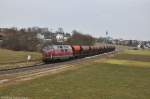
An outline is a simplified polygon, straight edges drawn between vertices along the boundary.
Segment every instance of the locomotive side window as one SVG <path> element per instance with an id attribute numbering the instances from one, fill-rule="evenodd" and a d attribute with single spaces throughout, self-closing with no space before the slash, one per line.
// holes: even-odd
<path id="1" fill-rule="evenodd" d="M 63 46 L 59 45 L 58 48 L 61 52 L 64 52 Z"/>
<path id="2" fill-rule="evenodd" d="M 64 46 L 64 49 L 68 49 L 69 47 L 68 46 Z"/>
<path id="3" fill-rule="evenodd" d="M 55 50 L 59 49 L 58 46 L 54 45 L 53 47 Z"/>
<path id="4" fill-rule="evenodd" d="M 60 46 L 61 49 L 64 49 L 62 48 L 64 47 Z"/>
<path id="5" fill-rule="evenodd" d="M 60 47 L 59 46 L 55 46 L 58 48 L 56 49 L 60 49 Z"/>
<path id="6" fill-rule="evenodd" d="M 57 45 L 57 49 L 62 49 L 63 47 L 61 45 Z"/>
<path id="7" fill-rule="evenodd" d="M 64 45 L 64 49 L 66 53 L 67 52 L 69 48 L 68 46 Z"/>

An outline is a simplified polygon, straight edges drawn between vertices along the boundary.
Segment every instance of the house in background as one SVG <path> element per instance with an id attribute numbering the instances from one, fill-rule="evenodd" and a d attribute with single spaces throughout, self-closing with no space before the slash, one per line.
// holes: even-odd
<path id="1" fill-rule="evenodd" d="M 37 38 L 45 42 L 47 41 L 50 42 L 54 42 L 52 41 L 57 42 L 64 42 L 68 40 L 71 36 L 69 33 L 61 33 L 57 32 L 55 33 L 49 32 L 45 32 L 43 33 L 37 33 Z"/>
<path id="2" fill-rule="evenodd" d="M 6 34 L 2 32 L 0 32 L 0 47 L 1 47 L 4 37 L 6 37 Z"/>
<path id="3" fill-rule="evenodd" d="M 37 33 L 37 38 L 44 41 L 52 41 L 53 37 L 53 33 L 49 32 L 46 32 L 42 33 Z"/>

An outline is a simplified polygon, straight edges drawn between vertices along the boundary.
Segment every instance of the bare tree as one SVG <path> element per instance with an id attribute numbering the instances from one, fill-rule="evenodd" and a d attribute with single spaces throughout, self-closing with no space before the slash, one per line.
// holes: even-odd
<path id="1" fill-rule="evenodd" d="M 39 41 L 36 36 L 36 33 L 28 32 L 23 31 L 25 30 L 20 30 L 20 31 L 13 35 L 10 35 L 5 38 L 2 44 L 2 47 L 9 49 L 16 50 L 22 50 L 33 51 L 37 50 L 37 46 L 39 43 Z"/>

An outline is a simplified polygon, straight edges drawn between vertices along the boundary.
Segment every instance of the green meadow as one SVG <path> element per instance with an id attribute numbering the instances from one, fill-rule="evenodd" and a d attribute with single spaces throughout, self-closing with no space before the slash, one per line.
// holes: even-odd
<path id="1" fill-rule="evenodd" d="M 24 66 L 32 64 L 34 64 L 35 60 L 36 62 L 41 60 L 42 56 L 41 53 L 35 52 L 31 52 L 19 51 L 15 51 L 4 49 L 0 49 L 0 69 L 11 68 L 12 68 L 16 67 L 20 65 Z M 30 55 L 31 55 L 31 61 L 29 62 L 27 62 L 27 56 Z"/>
<path id="2" fill-rule="evenodd" d="M 125 50 L 124 53 L 126 54 L 137 55 L 150 56 L 150 50 Z"/>
<path id="3" fill-rule="evenodd" d="M 30 99 L 150 99 L 150 51 L 146 50 L 127 50 L 111 58 L 105 59 L 107 60 L 102 61 L 99 59 L 94 60 L 94 61 L 89 63 L 89 64 L 82 65 L 79 69 L 74 70 L 70 70 L 56 74 L 38 78 L 33 80 L 23 82 L 3 87 L 0 88 L 0 96 L 2 97 L 6 96 L 13 97 L 27 97 Z"/>
<path id="4" fill-rule="evenodd" d="M 36 52 L 31 52 L 19 51 L 15 51 L 4 49 L 0 49 L 0 64 L 5 63 L 17 62 L 22 61 L 26 61 L 27 60 L 27 56 L 30 55 L 32 56 L 32 60 L 40 59 L 41 58 L 41 54 Z"/>

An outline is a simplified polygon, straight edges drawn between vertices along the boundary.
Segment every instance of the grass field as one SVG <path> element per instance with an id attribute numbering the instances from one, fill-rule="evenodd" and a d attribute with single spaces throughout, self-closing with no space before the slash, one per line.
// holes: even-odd
<path id="1" fill-rule="evenodd" d="M 39 58 L 40 60 L 42 56 L 41 53 L 34 52 L 30 52 L 18 51 L 13 51 L 4 49 L 0 49 L 0 69 L 7 68 L 12 68 L 17 66 L 18 65 L 22 65 L 33 64 L 33 62 L 28 63 L 26 62 L 27 60 L 27 56 L 30 55 L 31 55 L 32 58 L 30 59 L 34 60 L 38 60 L 39 62 Z M 15 63 L 18 62 L 20 63 Z"/>
<path id="2" fill-rule="evenodd" d="M 36 52 L 31 52 L 17 51 L 13 51 L 4 49 L 0 49 L 0 65 L 2 63 L 17 62 L 22 61 L 26 61 L 27 57 L 27 55 L 31 55 L 32 56 L 32 60 L 40 59 L 41 58 L 41 54 Z"/>
<path id="3" fill-rule="evenodd" d="M 0 96 L 19 97 L 29 97 L 29 99 L 150 99 L 150 60 L 148 60 L 150 56 L 150 51 L 143 51 L 145 50 L 139 51 L 128 50 L 112 58 L 110 58 L 105 61 L 96 60 L 86 65 L 81 66 L 79 69 L 75 70 L 71 70 L 59 73 L 59 74 L 52 75 L 43 77 L 29 81 L 24 82 L 16 84 L 17 85 L 8 85 L 10 86 L 0 88 Z M 137 56 L 137 61 L 136 59 Z"/>
<path id="4" fill-rule="evenodd" d="M 150 56 L 150 50 L 125 50 L 124 52 L 125 54 L 138 55 Z"/>

